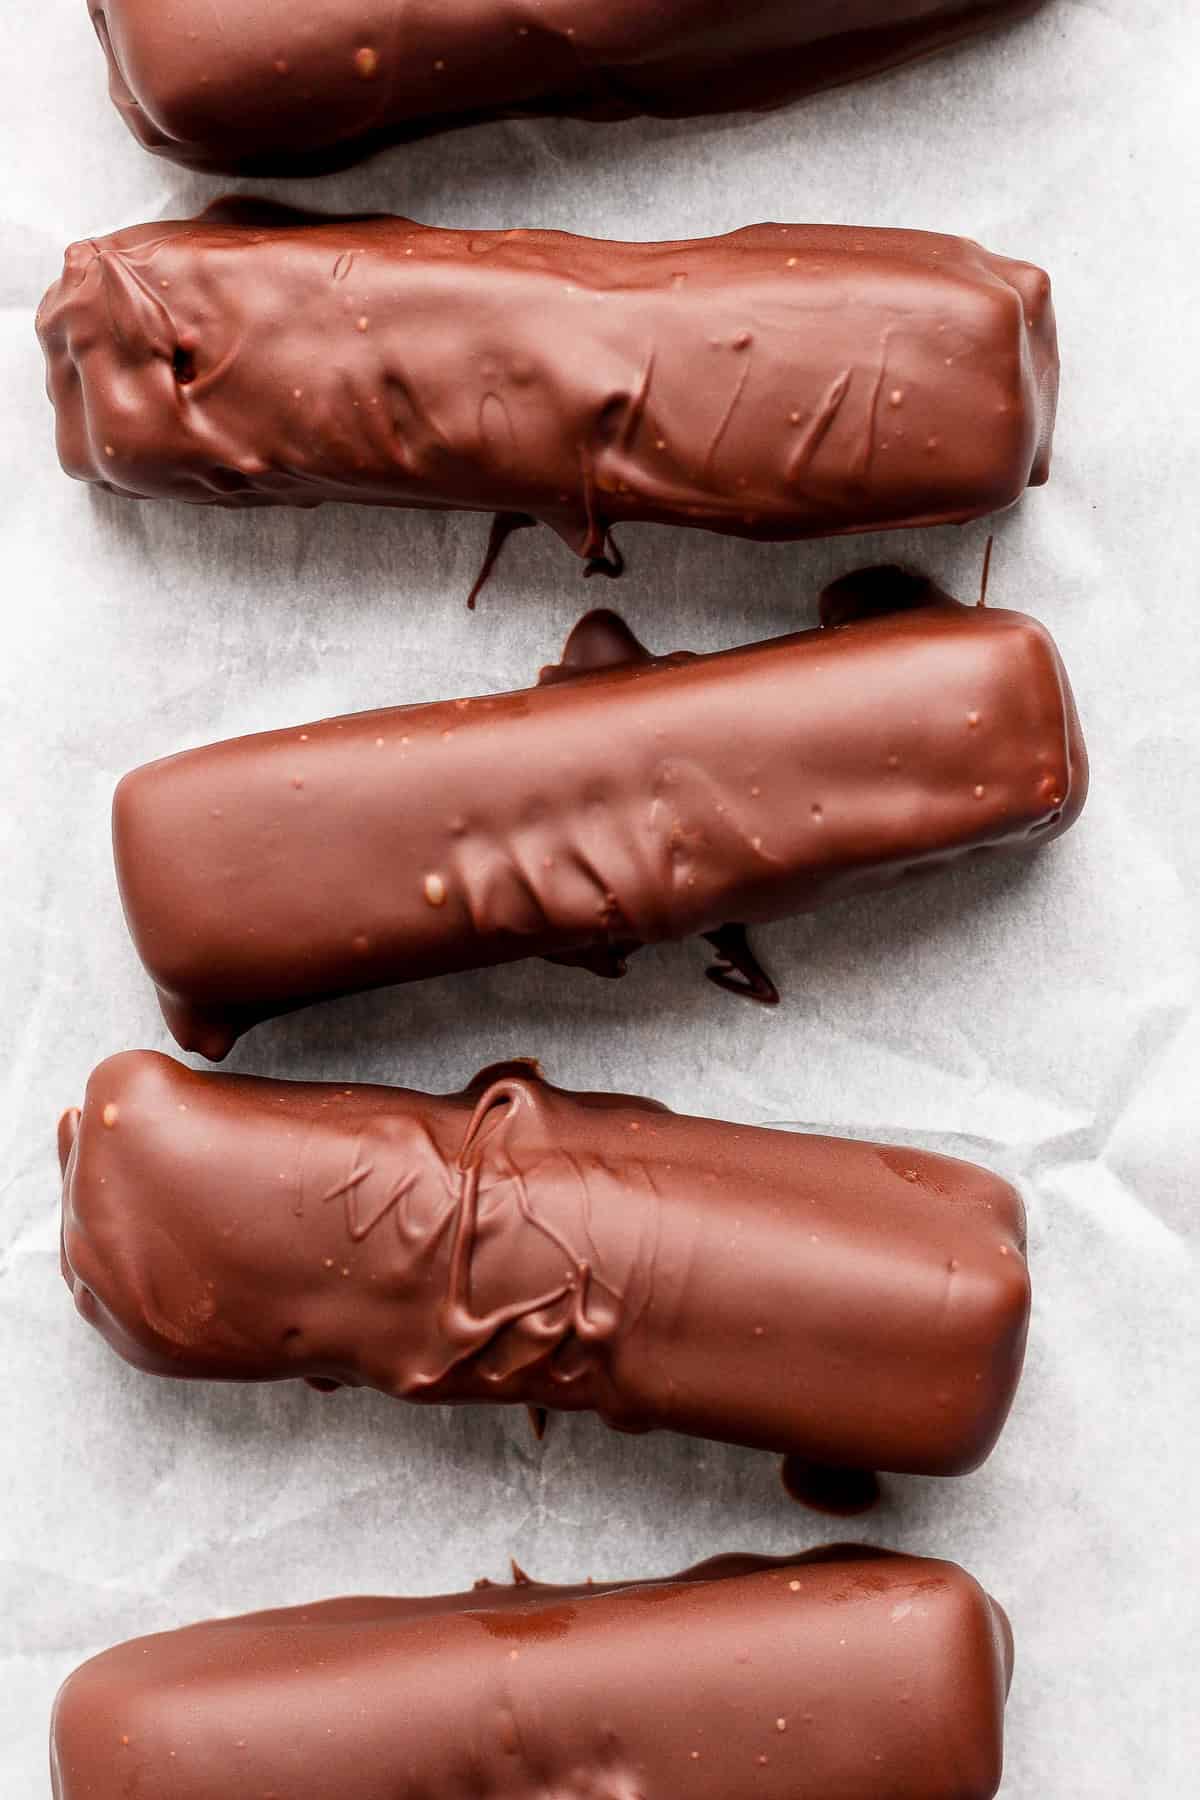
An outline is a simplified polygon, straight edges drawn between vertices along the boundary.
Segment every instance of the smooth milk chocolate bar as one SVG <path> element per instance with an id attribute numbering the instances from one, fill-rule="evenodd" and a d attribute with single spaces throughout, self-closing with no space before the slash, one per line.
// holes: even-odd
<path id="1" fill-rule="evenodd" d="M 396 218 L 321 219 L 234 205 L 189 222 L 153 223 L 75 245 L 38 314 L 63 466 L 70 474 L 125 495 L 240 506 L 338 501 L 514 514 L 547 523 L 583 556 L 601 555 L 611 526 L 636 520 L 777 540 L 967 520 L 1008 506 L 1048 474 L 1059 375 L 1049 279 L 1035 266 L 992 255 L 969 240 L 924 232 L 762 224 L 719 239 L 659 244 L 606 243 L 546 231 L 466 232 L 433 229 Z"/>
<path id="2" fill-rule="evenodd" d="M 1049 634 L 1022 613 L 957 604 L 924 581 L 887 568 L 844 579 L 824 597 L 827 627 L 712 655 L 650 657 L 612 614 L 590 614 L 571 637 L 562 662 L 529 691 L 358 714 L 190 750 L 134 771 L 119 784 L 113 809 L 116 864 L 127 921 L 180 1045 L 218 1060 L 254 1022 L 322 997 L 540 955 L 616 974 L 637 946 L 706 933 L 728 948 L 727 926 L 775 920 L 869 888 L 885 887 L 986 850 L 1018 851 L 1051 841 L 1077 818 L 1087 789 L 1087 759 L 1067 677 Z"/>
<path id="3" fill-rule="evenodd" d="M 663 1429 L 797 1455 L 817 1465 L 948 1475 L 966 1472 L 987 1456 L 1006 1418 L 1021 1370 L 1030 1306 L 1021 1201 L 1009 1183 L 977 1166 L 925 1152 L 678 1116 L 645 1099 L 559 1091 L 526 1062 L 486 1070 L 463 1093 L 437 1097 L 382 1087 L 303 1084 L 197 1072 L 153 1052 L 131 1052 L 102 1063 L 62 1125 L 64 1274 L 80 1311 L 130 1363 L 155 1375 L 246 1381 L 304 1378 L 321 1387 L 364 1386 L 420 1403 L 497 1401 L 567 1411 L 593 1410 L 620 1431 Z"/>
<path id="4" fill-rule="evenodd" d="M 51 1757 L 54 1800 L 259 1800 L 395 1800 L 398 1795 L 542 1800 L 543 1795 L 640 1796 L 652 1800 L 793 1800 L 799 1795 L 875 1800 L 992 1800 L 1001 1781 L 1006 1696 L 1014 1660 L 1005 1613 L 968 1574 L 952 1563 L 846 1547 L 789 1560 L 727 1555 L 668 1579 L 608 1586 L 546 1587 L 529 1581 L 424 1599 L 347 1599 L 192 1626 L 123 1644 L 82 1665 L 61 1688 L 53 1714 Z"/>
<path id="5" fill-rule="evenodd" d="M 650 115 L 683 116 L 740 108 L 764 108 L 922 56 L 986 27 L 1030 14 L 1042 0 L 737 0 L 476 0 L 262 0 L 89 0 L 91 15 L 108 61 L 111 96 L 130 129 L 146 148 L 196 168 L 282 173 L 343 166 L 385 144 L 489 117 L 559 114 L 600 120 Z"/>

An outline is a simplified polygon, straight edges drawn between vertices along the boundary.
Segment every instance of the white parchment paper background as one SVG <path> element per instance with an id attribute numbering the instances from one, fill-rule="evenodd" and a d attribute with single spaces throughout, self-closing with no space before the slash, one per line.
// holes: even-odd
<path id="1" fill-rule="evenodd" d="M 1197 1007 L 1200 750 L 1200 339 L 1199 12 L 1194 0 L 1050 0 L 1038 19 L 926 65 L 768 118 L 618 127 L 524 124 L 482 129 L 394 153 L 316 189 L 325 208 L 391 209 L 459 227 L 542 224 L 630 238 L 706 234 L 764 218 L 937 227 L 1043 263 L 1054 277 L 1065 372 L 1054 480 L 998 524 L 991 597 L 1047 620 L 1071 668 L 1093 754 L 1093 800 L 1074 835 L 1026 865 L 976 864 L 954 877 L 758 934 L 787 1002 L 775 1016 L 727 999 L 703 980 L 701 945 L 645 953 L 623 985 L 534 964 L 327 1006 L 256 1031 L 232 1060 L 242 1070 L 452 1087 L 498 1056 L 536 1053 L 558 1082 L 648 1091 L 685 1110 L 894 1138 L 977 1157 L 1020 1179 L 1029 1205 L 1037 1307 L 1026 1378 L 1007 1436 L 985 1470 L 959 1483 L 891 1479 L 883 1507 L 842 1534 L 957 1557 L 1011 1609 L 1018 1643 L 1006 1800 L 1174 1800 L 1200 1792 L 1196 1569 L 1200 1011 Z M 588 604 L 617 602 L 652 647 L 711 649 L 810 622 L 817 588 L 835 572 L 900 552 L 966 595 L 976 593 L 987 527 L 796 548 L 758 547 L 681 533 L 625 530 L 628 579 L 598 592 L 549 533 L 517 537 L 476 616 L 463 609 L 488 522 L 343 510 L 238 517 L 95 498 L 57 472 L 32 313 L 69 240 L 145 218 L 189 214 L 220 188 L 143 156 L 110 111 L 83 0 L 6 0 L 0 122 L 0 1092 L 0 1792 L 14 1800 L 46 1796 L 45 1734 L 52 1692 L 76 1662 L 120 1638 L 204 1616 L 355 1590 L 437 1590 L 504 1573 L 509 1554 L 545 1578 L 637 1576 L 735 1546 L 775 1552 L 825 1541 L 837 1528 L 785 1500 L 773 1458 L 680 1440 L 622 1441 L 590 1420 L 558 1421 L 539 1448 L 520 1413 L 413 1411 L 370 1396 L 173 1386 L 128 1371 L 76 1320 L 58 1273 L 54 1122 L 104 1054 L 168 1042 L 121 925 L 107 845 L 110 789 L 126 768 L 185 745 L 337 711 L 525 685 Z M 296 182 L 266 190 L 302 203 L 314 190 Z"/>

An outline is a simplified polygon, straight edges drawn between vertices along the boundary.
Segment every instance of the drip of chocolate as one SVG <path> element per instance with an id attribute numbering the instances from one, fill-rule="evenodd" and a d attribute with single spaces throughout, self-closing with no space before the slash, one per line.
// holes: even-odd
<path id="1" fill-rule="evenodd" d="M 970 1576 L 952 1563 L 844 1547 L 793 1558 L 724 1557 L 669 1578 L 638 1583 L 546 1587 L 513 1566 L 513 1586 L 480 1583 L 469 1593 L 416 1599 L 346 1599 L 204 1624 L 127 1643 L 87 1662 L 68 1679 L 55 1702 L 50 1749 L 54 1800 L 217 1800 L 270 1794 L 293 1800 L 392 1800 L 401 1792 L 453 1800 L 470 1793 L 525 1800 L 554 1795 L 689 1795 L 692 1800 L 794 1800 L 798 1794 L 878 1800 L 993 1800 L 1001 1780 L 1005 1703 L 1013 1666 L 1012 1634 L 1003 1611 Z"/>
<path id="2" fill-rule="evenodd" d="M 978 604 L 981 608 L 986 606 L 991 565 L 995 540 L 994 535 L 990 534 L 987 540 L 984 557 L 981 578 L 980 592 Z"/>
<path id="3" fill-rule="evenodd" d="M 572 630 L 567 639 L 559 663 L 544 666 L 539 673 L 537 686 L 550 686 L 582 676 L 619 668 L 653 664 L 656 658 L 643 646 L 623 619 L 611 610 L 597 609 L 586 614 Z"/>
<path id="4" fill-rule="evenodd" d="M 813 1463 L 791 1454 L 784 1459 L 781 1469 L 782 1484 L 789 1497 L 803 1506 L 830 1516 L 846 1518 L 861 1516 L 874 1509 L 881 1499 L 881 1488 L 877 1475 L 871 1470 L 831 1468 Z"/>
<path id="5" fill-rule="evenodd" d="M 921 1152 L 683 1117 L 639 1098 L 563 1093 L 520 1062 L 484 1072 L 464 1093 L 441 1097 L 376 1087 L 296 1084 L 196 1072 L 142 1051 L 113 1058 L 94 1071 L 63 1175 L 63 1266 L 79 1310 L 128 1361 L 154 1375 L 252 1381 L 298 1378 L 375 1389 L 417 1402 L 490 1401 L 569 1411 L 591 1409 L 621 1431 L 665 1428 L 851 1468 L 953 1474 L 977 1465 L 995 1442 L 1019 1379 L 1030 1302 L 1021 1201 L 1008 1183 L 978 1167 Z"/>
<path id="6" fill-rule="evenodd" d="M 1078 817 L 1087 787 L 1087 759 L 1065 671 L 1045 630 L 1023 614 L 957 605 L 921 578 L 886 569 L 847 578 L 825 595 L 826 628 L 713 655 L 652 657 L 612 612 L 589 613 L 532 690 L 336 718 L 187 752 L 135 771 L 121 782 L 114 803 L 114 850 L 126 919 L 180 1045 L 219 1059 L 254 1022 L 322 997 L 535 956 L 619 977 L 638 946 L 706 934 L 720 955 L 710 977 L 733 992 L 772 1004 L 777 992 L 753 959 L 741 929 L 912 878 L 984 849 L 1015 851 L 1050 842 Z"/>
<path id="7" fill-rule="evenodd" d="M 833 629 L 938 603 L 945 598 L 927 576 L 895 565 L 883 565 L 852 572 L 836 580 L 824 589 L 819 600 L 819 618 L 822 628 Z"/>
<path id="8" fill-rule="evenodd" d="M 716 931 L 702 934 L 718 953 L 718 962 L 705 970 L 707 978 L 717 986 L 733 995 L 750 999 L 767 1006 L 777 1006 L 780 1001 L 779 991 L 759 962 L 749 942 L 745 925 L 727 924 Z"/>
<path id="9" fill-rule="evenodd" d="M 413 8 L 398 0 L 294 0 L 284 12 L 271 0 L 88 0 L 108 65 L 111 98 L 144 147 L 193 168 L 260 174 L 313 173 L 342 167 L 390 143 L 493 117 L 554 114 L 608 121 L 645 114 L 675 117 L 733 109 L 766 108 L 930 54 L 974 32 L 1030 14 L 1042 0 L 840 0 L 836 6 L 781 0 L 740 0 L 736 7 L 692 0 L 568 0 L 531 10 L 524 0 L 475 0 L 472 5 Z"/>
<path id="10" fill-rule="evenodd" d="M 38 315 L 63 468 L 114 493 L 238 507 L 339 501 L 496 514 L 486 573 L 507 535 L 530 517 L 551 526 L 594 571 L 617 575 L 623 565 L 609 534 L 623 522 L 670 524 L 771 541 L 963 521 L 1009 506 L 1048 476 L 1059 374 L 1050 281 L 1039 268 L 989 253 L 970 240 L 916 231 L 764 224 L 717 239 L 657 244 L 602 242 L 547 231 L 451 232 L 395 218 L 310 218 L 259 204 L 127 229 L 75 245 Z"/>
<path id="11" fill-rule="evenodd" d="M 493 575 L 507 543 L 515 532 L 537 526 L 537 521 L 528 514 L 516 512 L 498 512 L 493 520 L 482 566 L 468 597 L 467 604 L 469 610 L 475 610 L 480 595 Z"/>
<path id="12" fill-rule="evenodd" d="M 545 954 L 544 960 L 557 966 L 580 969 L 601 979 L 618 980 L 628 975 L 629 958 L 644 946 L 635 940 L 599 942 L 574 951 Z"/>
<path id="13" fill-rule="evenodd" d="M 622 578 L 626 569 L 625 558 L 614 538 L 609 534 L 606 538 L 604 551 L 588 561 L 584 570 L 584 579 L 599 576 L 614 580 Z"/>

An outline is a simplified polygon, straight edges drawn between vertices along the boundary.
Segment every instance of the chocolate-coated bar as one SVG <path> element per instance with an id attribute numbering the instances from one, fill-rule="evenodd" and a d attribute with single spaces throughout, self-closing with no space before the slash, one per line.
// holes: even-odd
<path id="1" fill-rule="evenodd" d="M 755 538 L 784 539 L 965 520 L 1008 506 L 1047 476 L 1057 390 L 1056 334 L 1048 279 L 1039 268 L 991 255 L 969 240 L 919 232 L 816 226 L 759 225 L 718 240 L 620 245 L 547 232 L 451 232 L 390 218 L 320 220 L 236 206 L 187 222 L 147 224 L 75 246 L 38 316 L 66 471 L 125 495 L 233 505 L 350 502 L 522 514 L 549 524 L 581 555 L 601 555 L 609 528 L 626 520 L 686 525 Z"/>
<path id="2" fill-rule="evenodd" d="M 1001 1780 L 1005 1704 L 1014 1656 L 1005 1612 L 953 1563 L 846 1547 L 788 1560 L 728 1555 L 667 1579 L 607 1586 L 481 1585 L 472 1593 L 416 1599 L 348 1599 L 192 1626 L 123 1644 L 82 1665 L 65 1683 L 54 1706 L 51 1753 L 54 1800 L 367 1800 L 573 1797 L 714 1800 L 991 1800 Z"/>
<path id="3" fill-rule="evenodd" d="M 825 596 L 827 627 L 715 655 L 650 658 L 611 613 L 587 617 L 537 689 L 359 714 L 191 750 L 136 770 L 120 783 L 114 803 L 115 858 L 127 921 L 177 1041 L 216 1060 L 256 1021 L 320 997 L 532 956 L 549 956 L 617 974 L 636 946 L 787 916 L 868 888 L 887 886 L 983 849 L 1018 850 L 1050 841 L 1078 817 L 1087 787 L 1087 761 L 1067 677 L 1046 630 L 1021 613 L 956 604 L 922 580 L 886 568 L 845 579 Z"/>
<path id="4" fill-rule="evenodd" d="M 64 1272 L 80 1311 L 128 1361 L 155 1375 L 258 1381 L 303 1377 L 319 1385 L 366 1386 L 421 1402 L 491 1401 L 598 1414 L 621 1431 L 661 1428 L 798 1455 L 815 1464 L 948 1475 L 977 1466 L 998 1437 L 1020 1374 L 1030 1304 L 1021 1200 L 1008 1183 L 981 1168 L 934 1154 L 683 1117 L 641 1098 L 561 1092 L 523 1062 L 486 1070 L 463 1094 L 433 1096 L 379 1087 L 300 1084 L 197 1072 L 151 1052 L 112 1057 L 91 1075 L 83 1108 L 62 1120 Z"/>
<path id="5" fill-rule="evenodd" d="M 135 136 L 149 149 L 192 167 L 278 173 L 341 166 L 389 142 L 488 117 L 525 114 L 614 119 L 644 114 L 675 116 L 772 105 L 925 55 L 985 27 L 1032 13 L 1042 0 L 737 0 L 479 0 L 235 0 L 88 0 L 109 65 L 111 96 Z"/>

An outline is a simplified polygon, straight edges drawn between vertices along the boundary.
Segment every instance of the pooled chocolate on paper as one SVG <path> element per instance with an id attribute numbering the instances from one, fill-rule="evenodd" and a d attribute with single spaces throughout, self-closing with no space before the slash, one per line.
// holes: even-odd
<path id="1" fill-rule="evenodd" d="M 650 1101 L 618 1095 L 565 1093 L 523 1062 L 485 1070 L 464 1093 L 438 1097 L 382 1087 L 303 1084 L 194 1071 L 153 1052 L 130 1052 L 98 1066 L 81 1110 L 63 1118 L 63 1270 L 80 1311 L 128 1361 L 154 1375 L 248 1381 L 306 1378 L 320 1386 L 365 1386 L 417 1402 L 487 1401 L 595 1413 L 625 1432 L 660 1428 L 801 1456 L 816 1464 L 944 1475 L 967 1472 L 990 1452 L 1019 1382 L 1029 1313 L 1022 1202 L 1007 1181 L 975 1165 L 919 1151 L 678 1116 Z"/>
<path id="2" fill-rule="evenodd" d="M 750 538 L 787 539 L 968 520 L 1010 505 L 1048 474 L 1059 373 L 1049 278 L 1037 267 L 990 254 L 969 240 L 923 232 L 824 226 L 758 225 L 719 239 L 659 244 L 609 243 L 543 231 L 469 232 L 433 229 L 395 218 L 322 219 L 229 204 L 194 221 L 144 225 L 76 245 L 38 314 L 64 469 L 119 494 L 239 506 L 343 501 L 530 515 L 555 529 L 582 557 L 602 556 L 611 526 L 632 521 L 694 526 Z"/>
<path id="3" fill-rule="evenodd" d="M 1004 1612 L 969 1575 L 952 1563 L 841 1547 L 791 1560 L 727 1555 L 668 1579 L 605 1586 L 547 1587 L 520 1576 L 514 1585 L 437 1597 L 344 1599 L 202 1624 L 126 1643 L 87 1662 L 64 1683 L 53 1710 L 51 1757 L 54 1800 L 376 1800 L 408 1795 L 454 1800 L 480 1795 L 536 1800 L 546 1795 L 644 1796 L 644 1800 L 795 1800 L 799 1794 L 857 1800 L 993 1800 L 1002 1772 L 1005 1703 L 1013 1664 L 1012 1634 Z"/>
<path id="4" fill-rule="evenodd" d="M 386 144 L 446 127 L 498 116 L 562 114 L 600 120 L 642 115 L 683 116 L 741 108 L 766 108 L 927 54 L 986 27 L 1030 14 L 1042 0 L 737 0 L 539 0 L 444 0 L 419 7 L 406 0 L 234 0 L 89 0 L 93 21 L 108 60 L 111 96 L 130 129 L 146 148 L 196 168 L 282 173 L 342 166 Z"/>
<path id="5" fill-rule="evenodd" d="M 1087 761 L 1067 677 L 1046 630 L 1021 613 L 963 606 L 896 569 L 849 576 L 824 596 L 832 626 L 708 656 L 649 656 L 613 614 L 590 615 L 574 632 L 561 662 L 532 690 L 359 714 L 190 750 L 134 771 L 119 784 L 113 809 L 116 863 L 126 919 L 180 1045 L 217 1060 L 256 1021 L 321 997 L 540 955 L 617 975 L 638 945 L 714 933 L 716 979 L 768 1001 L 775 991 L 743 952 L 744 936 L 719 929 L 778 918 L 933 870 L 964 854 L 1044 845 L 1071 825 L 1085 800 Z"/>

